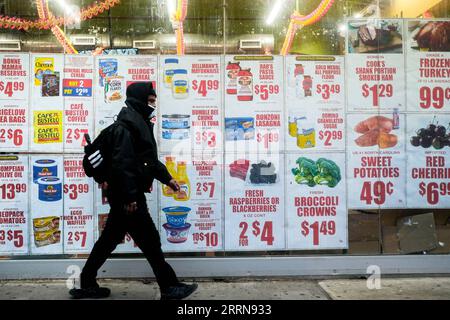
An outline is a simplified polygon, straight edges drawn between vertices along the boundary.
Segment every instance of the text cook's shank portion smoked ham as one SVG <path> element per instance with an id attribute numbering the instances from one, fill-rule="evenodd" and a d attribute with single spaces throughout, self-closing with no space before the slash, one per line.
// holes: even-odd
<path id="1" fill-rule="evenodd" d="M 368 147 L 378 145 L 382 149 L 394 147 L 398 141 L 396 134 L 390 134 L 393 128 L 393 120 L 382 116 L 374 116 L 358 123 L 354 128 L 355 132 L 363 134 L 354 141 L 360 147 Z"/>

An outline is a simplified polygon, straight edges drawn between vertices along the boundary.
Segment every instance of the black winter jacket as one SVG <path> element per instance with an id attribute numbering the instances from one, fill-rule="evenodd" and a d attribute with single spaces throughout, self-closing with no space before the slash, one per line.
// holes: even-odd
<path id="1" fill-rule="evenodd" d="M 154 179 L 156 179 L 167 185 L 172 178 L 164 164 L 159 161 L 158 157 L 156 141 L 153 132 L 154 125 L 150 121 L 149 116 L 152 110 L 147 106 L 132 98 L 127 98 L 126 103 L 128 107 L 124 107 L 120 112 L 117 120 L 118 124 L 113 132 L 111 144 L 112 148 L 112 156 L 110 178 L 108 181 L 109 187 L 113 194 L 117 194 L 124 199 L 125 203 L 130 203 L 136 201 L 139 194 L 149 191 Z"/>

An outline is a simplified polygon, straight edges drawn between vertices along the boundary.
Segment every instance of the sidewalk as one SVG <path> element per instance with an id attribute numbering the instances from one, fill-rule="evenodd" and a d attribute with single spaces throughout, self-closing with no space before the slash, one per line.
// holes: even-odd
<path id="1" fill-rule="evenodd" d="M 361 300 L 392 299 L 406 300 L 417 299 L 422 300 L 435 299 L 450 300 L 450 277 L 420 277 L 416 278 L 389 278 L 381 279 L 381 289 L 368 290 L 366 279 L 312 280 L 261 280 L 211 281 L 205 280 L 197 281 L 200 289 L 187 300 L 322 300 L 330 300 L 363 299 Z M 0 300 L 19 299 L 31 300 L 40 299 L 50 300 L 57 299 L 70 299 L 65 280 L 53 280 L 41 281 L 0 281 Z M 139 280 L 100 280 L 101 285 L 111 288 L 112 294 L 108 299 L 118 300 L 129 299 L 143 299 L 152 300 L 159 299 L 159 291 L 155 282 L 150 282 Z"/>

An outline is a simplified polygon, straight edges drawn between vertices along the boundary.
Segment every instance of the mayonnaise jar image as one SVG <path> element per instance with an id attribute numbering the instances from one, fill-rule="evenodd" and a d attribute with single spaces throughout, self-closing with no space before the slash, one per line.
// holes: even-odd
<path id="1" fill-rule="evenodd" d="M 187 74 L 187 70 L 185 69 L 175 69 L 174 72 L 172 80 L 172 94 L 174 98 L 179 99 L 184 99 L 188 97 L 189 95 L 189 80 Z"/>
<path id="2" fill-rule="evenodd" d="M 175 58 L 167 58 L 169 59 L 165 59 L 165 62 L 163 70 L 163 82 L 165 87 L 167 88 L 171 88 L 172 86 L 172 80 L 174 72 L 174 70 L 179 68 L 178 64 L 179 60 Z"/>

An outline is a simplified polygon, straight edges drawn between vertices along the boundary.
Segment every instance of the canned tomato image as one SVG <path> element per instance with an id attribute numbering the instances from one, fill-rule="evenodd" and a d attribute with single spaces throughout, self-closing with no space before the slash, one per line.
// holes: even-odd
<path id="1" fill-rule="evenodd" d="M 33 167 L 33 181 L 36 183 L 38 179 L 46 177 L 57 177 L 57 164 L 55 160 L 47 159 L 42 159 L 34 162 Z"/>
<path id="2" fill-rule="evenodd" d="M 54 177 L 45 177 L 37 180 L 37 184 L 39 185 L 38 196 L 39 200 L 47 202 L 51 202 L 58 201 L 62 199 L 62 184 L 61 179 Z"/>

